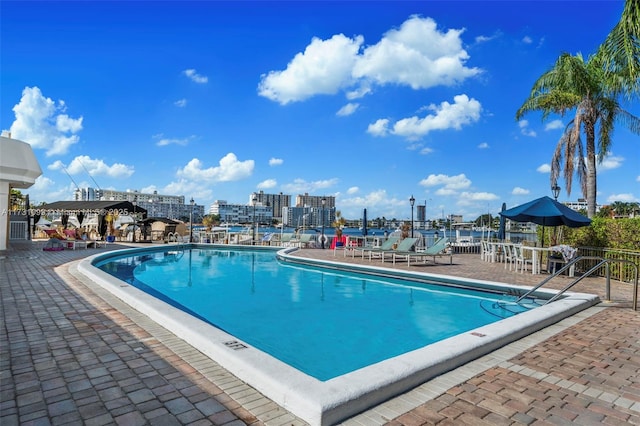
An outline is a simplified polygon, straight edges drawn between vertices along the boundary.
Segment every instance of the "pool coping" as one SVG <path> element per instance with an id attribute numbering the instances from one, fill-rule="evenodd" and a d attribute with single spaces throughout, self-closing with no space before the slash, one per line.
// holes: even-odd
<path id="1" fill-rule="evenodd" d="M 287 410 L 313 425 L 327 425 L 337 423 L 415 387 L 435 377 L 596 304 L 600 301 L 597 296 L 580 293 L 567 293 L 567 297 L 550 304 L 407 353 L 369 366 L 324 382 L 308 376 L 244 342 L 94 267 L 93 262 L 99 259 L 147 250 L 165 251 L 171 248 L 161 246 L 118 250 L 89 257 L 78 263 L 78 271 L 138 311 L 144 314 L 213 359 L 226 369 Z M 413 277 L 464 281 L 485 289 L 517 288 L 526 290 L 530 287 L 505 284 L 483 280 L 459 279 L 455 277 L 417 272 L 400 271 L 382 267 L 362 265 L 347 265 L 343 263 L 292 256 L 296 248 L 285 248 L 275 254 L 281 262 L 319 266 L 405 278 Z M 273 248 L 206 245 L 202 248 L 260 249 L 276 252 Z M 554 295 L 554 290 L 537 292 L 539 297 Z M 196 243 L 182 247 L 200 247 Z"/>

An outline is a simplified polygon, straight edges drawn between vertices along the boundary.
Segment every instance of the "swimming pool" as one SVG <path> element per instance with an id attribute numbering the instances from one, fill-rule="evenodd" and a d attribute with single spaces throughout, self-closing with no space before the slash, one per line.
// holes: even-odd
<path id="1" fill-rule="evenodd" d="M 202 248 L 183 249 L 133 255 L 128 254 L 96 263 L 97 267 L 178 308 L 190 313 L 311 376 L 324 381 L 499 320 L 537 306 L 533 304 L 514 304 L 515 297 L 492 292 L 397 279 L 309 266 L 303 267 L 274 262 L 274 252 Z"/>
<path id="2" fill-rule="evenodd" d="M 136 286 L 123 285 L 87 264 L 83 272 L 92 274 L 95 281 L 110 288 L 122 298 L 192 344 L 288 410 L 313 424 L 332 424 L 444 372 L 593 304 L 584 297 L 569 297 L 549 305 L 505 319 L 475 319 L 456 331 L 442 332 L 439 319 L 417 315 L 421 310 L 440 311 L 444 322 L 459 323 L 468 316 L 456 314 L 451 301 L 443 299 L 443 288 L 424 283 L 426 275 L 392 272 L 385 268 L 351 266 L 345 275 L 337 270 L 344 267 L 333 262 L 324 263 L 288 256 L 287 250 L 279 253 L 280 265 L 275 260 L 275 252 L 201 248 L 174 250 L 164 247 L 148 250 L 130 250 L 98 256 L 93 263 L 112 268 L 122 280 Z M 489 301 L 503 300 L 508 289 L 503 284 L 429 276 L 433 280 L 466 287 L 454 290 L 463 302 L 481 305 L 481 297 Z M 218 298 L 222 291 L 219 284 L 226 280 L 233 281 L 231 295 L 235 302 Z M 281 342 L 295 347 L 293 360 L 274 349 Z M 356 332 L 344 340 L 330 341 L 324 339 L 342 335 L 345 327 L 356 324 Z M 329 324 L 335 313 L 326 310 L 332 304 L 345 315 L 340 321 Z M 312 370 L 301 364 L 316 351 L 321 359 L 311 361 Z M 196 291 L 202 294 L 195 306 L 190 306 L 188 300 Z M 160 288 L 150 289 L 144 284 L 158 280 L 162 278 Z M 276 325 L 263 319 L 276 310 Z M 361 301 L 375 299 L 374 304 L 360 310 Z M 139 257 L 109 263 L 123 254 Z M 436 298 L 436 304 L 426 309 L 426 297 Z M 206 319 L 208 309 L 218 312 L 221 316 Z M 391 355 L 377 353 L 380 347 L 391 350 Z M 287 271 L 286 279 L 275 272 L 280 269 Z M 219 318 L 239 320 L 221 324 Z M 471 287 L 481 288 L 490 292 L 482 294 Z M 177 279 L 170 279 L 167 271 L 173 271 Z M 140 288 L 152 293 L 155 297 L 143 294 Z M 266 295 L 271 293 L 274 300 L 266 301 Z M 470 309 L 465 305 L 459 308 L 466 313 Z M 206 267 L 191 269 L 195 264 Z"/>

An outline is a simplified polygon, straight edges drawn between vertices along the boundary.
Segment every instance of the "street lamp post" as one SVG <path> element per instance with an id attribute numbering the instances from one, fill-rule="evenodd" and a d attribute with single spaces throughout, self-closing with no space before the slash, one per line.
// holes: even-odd
<path id="1" fill-rule="evenodd" d="M 412 194 L 409 200 L 411 207 L 411 238 L 413 238 L 414 234 L 414 209 L 415 199 Z"/>
<path id="2" fill-rule="evenodd" d="M 558 183 L 554 183 L 551 188 L 555 200 L 556 202 L 560 193 L 561 188 L 556 184 Z"/>
<path id="3" fill-rule="evenodd" d="M 555 181 L 551 188 L 552 193 L 556 202 L 560 193 L 561 189 L 558 185 Z M 557 242 L 557 229 L 558 228 L 554 227 L 553 238 L 553 244 L 555 245 Z M 544 226 L 543 228 L 543 242 L 544 240 Z"/>
<path id="4" fill-rule="evenodd" d="M 254 196 L 252 199 L 253 210 L 252 229 L 252 245 L 255 245 L 256 243 L 255 239 L 256 235 L 256 227 L 255 216 L 257 200 L 257 198 L 254 194 Z"/>
<path id="5" fill-rule="evenodd" d="M 194 200 L 192 197 L 190 200 L 190 223 L 189 238 L 189 242 L 192 243 L 193 239 L 193 214 Z"/>
<path id="6" fill-rule="evenodd" d="M 132 242 L 134 243 L 136 242 L 135 238 L 136 226 L 137 221 L 136 216 L 136 209 L 137 201 L 135 197 L 134 198 L 132 202 L 134 210 L 133 213 L 133 225 L 132 230 L 133 234 L 132 235 Z"/>
<path id="7" fill-rule="evenodd" d="M 326 199 L 323 197 L 321 201 L 322 205 L 322 223 L 321 242 L 321 248 L 325 250 L 325 240 L 324 242 L 325 236 L 324 232 L 325 222 L 325 207 Z"/>

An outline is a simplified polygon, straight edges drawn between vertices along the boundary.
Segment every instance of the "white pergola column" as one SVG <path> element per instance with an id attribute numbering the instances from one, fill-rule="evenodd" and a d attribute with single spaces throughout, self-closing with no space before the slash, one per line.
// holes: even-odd
<path id="1" fill-rule="evenodd" d="M 9 196 L 10 192 L 9 183 L 5 181 L 0 181 L 0 251 L 7 249 L 7 245 L 9 232 Z"/>

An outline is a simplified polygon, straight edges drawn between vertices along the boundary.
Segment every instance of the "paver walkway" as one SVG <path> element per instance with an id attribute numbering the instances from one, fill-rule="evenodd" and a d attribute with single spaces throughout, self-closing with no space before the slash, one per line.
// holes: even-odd
<path id="1" fill-rule="evenodd" d="M 89 289 L 73 274 L 74 260 L 96 253 L 96 249 L 44 253 L 36 244 L 13 244 L 10 250 L 0 253 L 0 288 L 2 328 L 0 335 L 0 425 L 86 424 L 155 425 L 187 424 L 248 425 L 297 425 L 303 423 L 225 371 L 179 339 L 113 300 Z M 503 424 L 640 424 L 640 313 L 630 309 L 630 285 L 614 283 L 612 302 L 600 305 L 433 380 L 380 406 L 345 421 L 344 425 Z M 422 271 L 533 285 L 541 278 L 507 271 L 501 265 L 481 263 L 478 255 L 462 255 L 455 258 L 455 265 L 417 266 Z M 603 279 L 588 279 L 574 290 L 604 295 Z M 301 250 L 300 255 L 343 260 L 341 253 L 335 259 L 330 250 Z M 120 248 L 116 244 L 99 250 Z"/>

